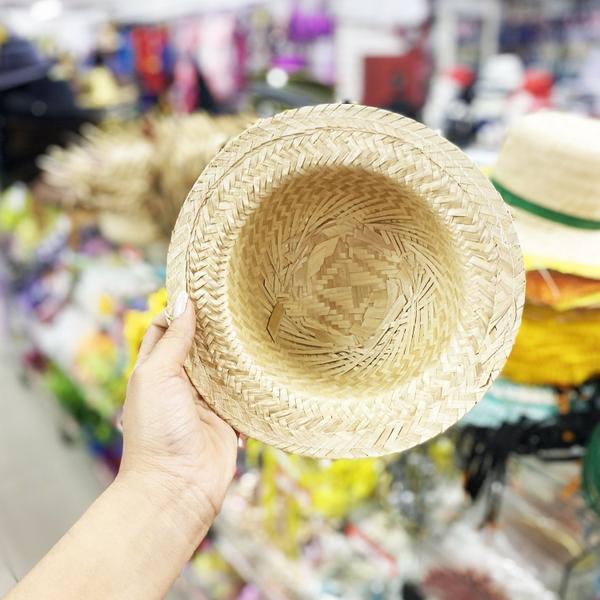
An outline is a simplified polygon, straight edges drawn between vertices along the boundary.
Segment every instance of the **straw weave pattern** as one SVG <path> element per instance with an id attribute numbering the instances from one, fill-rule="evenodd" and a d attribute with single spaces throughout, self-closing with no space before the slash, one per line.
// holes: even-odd
<path id="1" fill-rule="evenodd" d="M 196 308 L 197 332 L 185 369 L 209 405 L 238 431 L 291 452 L 318 457 L 374 456 L 404 450 L 445 430 L 476 403 L 503 366 L 516 334 L 522 308 L 524 282 L 521 255 L 508 211 L 491 185 L 459 150 L 419 123 L 382 110 L 352 105 L 325 105 L 286 112 L 259 122 L 227 144 L 202 173 L 185 201 L 173 232 L 168 258 L 167 287 L 170 303 L 182 289 L 188 292 Z"/>

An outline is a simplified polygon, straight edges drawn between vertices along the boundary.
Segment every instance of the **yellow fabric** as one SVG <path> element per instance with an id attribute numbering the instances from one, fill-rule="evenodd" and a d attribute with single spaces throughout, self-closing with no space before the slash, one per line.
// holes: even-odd
<path id="1" fill-rule="evenodd" d="M 554 306 L 555 309 L 559 311 L 565 311 L 580 308 L 600 307 L 600 292 L 596 293 L 590 294 L 576 298 L 569 299 L 562 301 L 558 301 Z"/>
<path id="2" fill-rule="evenodd" d="M 524 265 L 526 271 L 532 270 L 547 269 L 555 270 L 564 273 L 576 275 L 593 279 L 600 279 L 600 258 L 598 264 L 593 266 L 580 264 L 548 257 L 528 255 L 524 255 Z"/>
<path id="3" fill-rule="evenodd" d="M 273 532 L 277 521 L 276 501 L 279 489 L 277 479 L 280 470 L 286 473 L 289 486 L 304 494 L 309 501 L 312 512 L 334 519 L 345 517 L 356 505 L 368 498 L 374 493 L 381 476 L 384 465 L 383 460 L 370 458 L 361 459 L 322 461 L 295 455 L 288 455 L 250 438 L 247 443 L 246 459 L 249 466 L 262 465 L 261 476 L 261 503 L 265 516 L 267 530 Z M 298 527 L 299 505 L 288 505 L 283 508 L 288 527 Z"/>
<path id="4" fill-rule="evenodd" d="M 135 365 L 140 345 L 144 335 L 154 317 L 160 313 L 166 306 L 166 288 L 161 288 L 148 297 L 148 311 L 129 310 L 124 313 L 123 333 L 128 349 L 129 363 L 125 373 L 125 378 L 128 379 Z"/>
<path id="5" fill-rule="evenodd" d="M 108 68 L 99 66 L 91 69 L 88 74 L 86 81 L 88 89 L 86 93 L 81 94 L 80 101 L 85 107 L 94 108 L 100 108 L 112 106 L 121 102 L 121 90 L 116 80 Z"/>
<path id="6" fill-rule="evenodd" d="M 591 376 L 600 373 L 600 309 L 580 310 L 560 312 L 551 308 L 526 305 L 524 310 L 522 323 L 514 346 L 503 373 L 507 377 L 519 383 L 533 384 L 574 385 L 581 383 Z"/>
<path id="7" fill-rule="evenodd" d="M 371 496 L 376 487 L 381 465 L 376 459 L 368 459 L 340 460 L 332 461 L 328 466 L 323 466 L 315 461 L 305 460 L 305 464 L 298 483 L 309 492 L 314 510 L 328 517 L 342 518 L 359 502 Z"/>

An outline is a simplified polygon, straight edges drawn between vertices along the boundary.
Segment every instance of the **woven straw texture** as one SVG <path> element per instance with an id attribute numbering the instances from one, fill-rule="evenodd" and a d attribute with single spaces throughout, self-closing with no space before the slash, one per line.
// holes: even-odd
<path id="1" fill-rule="evenodd" d="M 600 121 L 576 115 L 552 112 L 540 112 L 520 118 L 511 126 L 493 171 L 493 178 L 512 192 L 536 204 L 565 214 L 596 221 L 600 220 Z M 527 269 L 541 269 L 548 268 L 589 277 L 600 278 L 598 259 L 600 252 L 600 231 L 575 228 L 537 216 L 516 208 L 512 208 L 516 230 L 525 256 Z"/>
<path id="2" fill-rule="evenodd" d="M 506 361 L 518 327 L 524 294 L 524 280 L 520 250 L 507 208 L 488 181 L 458 149 L 421 124 L 383 110 L 353 105 L 324 105 L 289 111 L 259 122 L 227 144 L 200 176 L 183 205 L 171 238 L 167 270 L 168 310 L 179 292 L 186 289 L 196 308 L 197 332 L 185 369 L 208 404 L 238 431 L 291 452 L 318 457 L 376 456 L 407 449 L 447 429 L 478 401 Z"/>

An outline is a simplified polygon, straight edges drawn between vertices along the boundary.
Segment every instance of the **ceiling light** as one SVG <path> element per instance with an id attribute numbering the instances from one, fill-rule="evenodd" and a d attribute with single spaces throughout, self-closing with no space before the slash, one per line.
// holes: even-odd
<path id="1" fill-rule="evenodd" d="M 60 0 L 39 0 L 30 6 L 30 14 L 33 19 L 39 21 L 48 21 L 56 18 L 62 13 L 63 6 Z"/>
<path id="2" fill-rule="evenodd" d="M 288 74 L 281 68 L 276 67 L 269 70 L 266 76 L 267 83 L 272 87 L 277 88 L 282 88 L 287 84 L 288 80 Z"/>

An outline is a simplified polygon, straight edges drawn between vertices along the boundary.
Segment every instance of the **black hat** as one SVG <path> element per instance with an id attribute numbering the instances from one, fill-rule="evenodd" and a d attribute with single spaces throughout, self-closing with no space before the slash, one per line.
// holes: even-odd
<path id="1" fill-rule="evenodd" d="M 0 91 L 2 91 L 38 80 L 45 77 L 52 62 L 42 56 L 31 43 L 22 38 L 10 34 L 3 43 L 0 43 Z"/>

